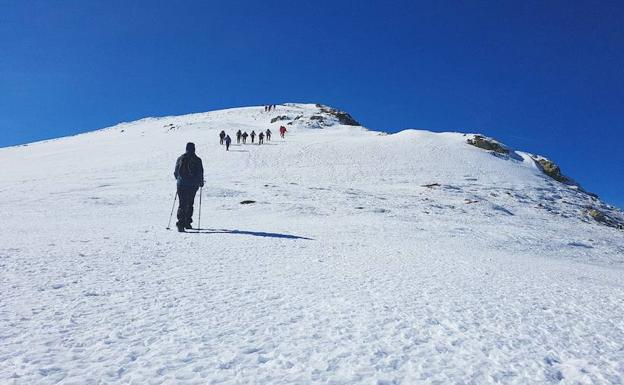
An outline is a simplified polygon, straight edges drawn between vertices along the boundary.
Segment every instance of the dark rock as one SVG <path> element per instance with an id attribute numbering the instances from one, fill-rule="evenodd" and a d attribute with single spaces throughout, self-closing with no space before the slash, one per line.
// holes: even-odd
<path id="1" fill-rule="evenodd" d="M 533 158 L 541 167 L 544 173 L 554 179 L 562 183 L 569 184 L 574 183 L 571 179 L 561 173 L 560 167 L 555 163 L 548 159 L 541 157 L 534 157 Z"/>
<path id="2" fill-rule="evenodd" d="M 593 218 L 595 220 L 599 222 L 605 222 L 607 218 L 605 214 L 600 211 L 596 209 L 588 209 L 587 212 L 587 214 Z"/>
<path id="3" fill-rule="evenodd" d="M 607 226 L 619 229 L 624 230 L 624 221 L 618 219 L 613 217 L 602 211 L 595 208 L 590 207 L 585 211 L 587 215 L 599 223 Z"/>
<path id="4" fill-rule="evenodd" d="M 542 156 L 535 155 L 531 155 L 531 157 L 540 167 L 545 174 L 555 180 L 562 183 L 566 184 L 570 186 L 570 188 L 575 189 L 590 196 L 594 201 L 599 196 L 597 194 L 589 192 L 583 189 L 577 182 L 563 174 L 560 168 L 557 164 L 550 160 Z"/>
<path id="5" fill-rule="evenodd" d="M 510 151 L 504 146 L 500 143 L 491 138 L 487 138 L 481 135 L 475 135 L 474 137 L 467 139 L 467 143 L 476 147 L 486 150 L 501 154 L 508 155 Z"/>
<path id="6" fill-rule="evenodd" d="M 316 106 L 320 108 L 321 112 L 334 116 L 338 120 L 340 124 L 344 125 L 357 126 L 361 126 L 361 124 L 357 121 L 349 114 L 346 112 L 322 105 L 318 104 Z"/>
<path id="7" fill-rule="evenodd" d="M 291 120 L 293 120 L 289 117 L 284 115 L 285 116 L 278 116 L 271 119 L 271 123 L 274 123 L 278 121 Z"/>
<path id="8" fill-rule="evenodd" d="M 560 167 L 554 162 L 542 156 L 529 154 L 531 157 L 541 169 L 544 174 L 557 181 L 568 185 L 592 197 L 597 198 L 597 195 L 586 191 L 576 182 L 562 173 Z M 509 157 L 519 160 L 523 159 L 499 142 L 491 138 L 488 138 L 482 135 L 475 135 L 472 137 L 467 139 L 467 143 L 476 147 L 492 152 L 493 155 L 505 159 Z"/>

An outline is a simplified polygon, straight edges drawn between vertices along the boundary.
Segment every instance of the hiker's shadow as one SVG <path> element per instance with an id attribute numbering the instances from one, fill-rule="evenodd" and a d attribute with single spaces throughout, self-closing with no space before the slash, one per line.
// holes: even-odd
<path id="1" fill-rule="evenodd" d="M 200 229 L 196 229 L 193 233 L 198 234 L 224 234 L 243 235 L 247 235 L 259 237 L 275 238 L 299 240 L 314 240 L 311 238 L 305 237 L 288 234 L 280 233 L 261 232 L 255 231 L 234 230 L 224 229 L 215 229 L 204 228 Z"/>

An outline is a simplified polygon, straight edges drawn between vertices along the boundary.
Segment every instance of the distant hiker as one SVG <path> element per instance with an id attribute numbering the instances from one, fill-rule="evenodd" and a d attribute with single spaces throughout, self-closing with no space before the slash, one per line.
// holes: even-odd
<path id="1" fill-rule="evenodd" d="M 267 112 L 268 111 L 268 107 L 266 104 L 264 107 L 264 111 Z"/>
<path id="2" fill-rule="evenodd" d="M 192 224 L 193 206 L 196 193 L 199 187 L 203 187 L 204 183 L 203 168 L 202 162 L 200 158 L 196 156 L 194 143 L 189 142 L 186 146 L 186 152 L 177 159 L 174 172 L 177 183 L 177 192 L 179 203 L 177 214 L 177 221 L 176 225 L 179 232 L 183 232 L 187 229 L 192 229 L 191 222 Z"/>
<path id="3" fill-rule="evenodd" d="M 241 130 L 239 129 L 236 134 L 237 142 L 237 144 L 240 144 L 241 140 L 241 136 L 242 136 Z"/>
<path id="4" fill-rule="evenodd" d="M 246 142 L 248 135 L 246 131 L 242 134 L 242 138 L 243 144 L 246 144 Z"/>
<path id="5" fill-rule="evenodd" d="M 264 134 L 263 132 L 260 132 L 258 136 L 258 143 L 259 145 L 263 144 Z"/>
<path id="6" fill-rule="evenodd" d="M 285 132 L 286 134 L 287 130 L 284 126 L 280 126 L 279 133 L 280 131 L 280 135 L 283 139 L 285 136 Z"/>
<path id="7" fill-rule="evenodd" d="M 226 151 L 229 151 L 229 148 L 231 143 L 231 139 L 229 135 L 228 134 L 225 138 Z"/>
<path id="8" fill-rule="evenodd" d="M 271 140 L 271 133 L 270 129 L 267 129 L 266 132 L 266 140 L 269 141 Z"/>
<path id="9" fill-rule="evenodd" d="M 222 130 L 219 135 L 220 139 L 220 145 L 223 145 L 224 144 L 224 140 L 226 135 L 225 131 Z"/>
<path id="10" fill-rule="evenodd" d="M 251 142 L 253 145 L 255 138 L 256 134 L 254 130 L 252 130 L 250 137 L 251 135 Z"/>

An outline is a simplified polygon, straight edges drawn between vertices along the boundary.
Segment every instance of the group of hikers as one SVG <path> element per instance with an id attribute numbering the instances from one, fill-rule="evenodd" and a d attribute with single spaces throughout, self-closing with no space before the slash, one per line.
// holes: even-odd
<path id="1" fill-rule="evenodd" d="M 237 144 L 243 144 L 247 144 L 247 138 L 250 137 L 251 139 L 251 144 L 254 144 L 256 136 L 258 137 L 258 145 L 262 145 L 266 137 L 266 141 L 270 141 L 272 133 L 270 129 L 268 129 L 264 132 L 260 131 L 257 135 L 254 129 L 250 134 L 243 132 L 239 129 L 236 133 Z M 223 130 L 219 134 L 220 141 L 220 145 L 226 145 L 226 151 L 228 151 L 232 141 L 231 137 Z M 279 130 L 281 138 L 284 138 L 287 130 L 284 126 L 281 126 Z"/>
<path id="2" fill-rule="evenodd" d="M 198 189 L 204 185 L 204 172 L 202 162 L 195 152 L 195 144 L 191 142 L 186 144 L 186 151 L 177 160 L 175 165 L 174 174 L 177 185 L 177 194 L 176 196 L 179 201 L 178 206 L 176 226 L 179 232 L 184 232 L 189 229 L 193 229 L 192 224 L 193 209 L 195 197 Z M 254 130 L 249 134 L 238 129 L 236 133 L 237 143 L 241 143 L 245 144 L 250 136 L 252 145 L 255 142 L 256 134 Z M 225 145 L 228 152 L 232 139 L 222 130 L 219 135 L 221 145 Z M 261 131 L 258 135 L 258 145 L 263 144 L 265 137 L 267 141 L 271 141 L 271 130 L 267 129 L 265 133 Z M 287 129 L 282 125 L 279 130 L 281 138 L 284 138 Z"/>
<path id="3" fill-rule="evenodd" d="M 278 106 L 273 104 L 271 105 L 265 105 L 264 108 L 265 112 L 270 112 L 268 111 L 276 110 L 274 109 Z"/>

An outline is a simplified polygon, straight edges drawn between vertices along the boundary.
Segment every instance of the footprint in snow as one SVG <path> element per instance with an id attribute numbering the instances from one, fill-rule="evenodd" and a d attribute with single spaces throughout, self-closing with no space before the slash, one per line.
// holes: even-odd
<path id="1" fill-rule="evenodd" d="M 501 212 L 506 214 L 510 216 L 514 216 L 514 214 L 510 211 L 501 206 L 495 205 L 491 207 L 493 210 Z"/>
<path id="2" fill-rule="evenodd" d="M 218 366 L 218 368 L 224 370 L 232 368 L 232 367 L 235 363 L 234 360 L 231 360 L 231 361 L 220 363 Z"/>
<path id="3" fill-rule="evenodd" d="M 45 377 L 46 376 L 47 376 L 54 373 L 61 372 L 62 370 L 61 368 L 57 367 L 52 367 L 48 368 L 45 368 L 39 369 L 39 374 Z"/>

